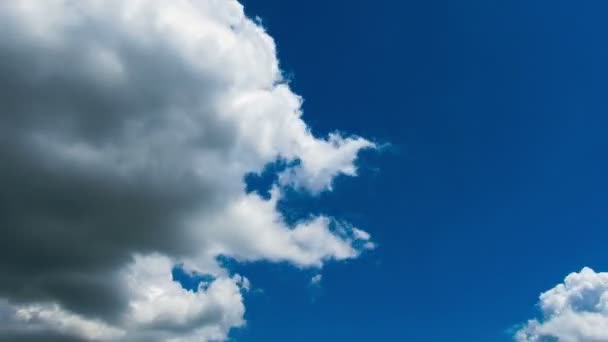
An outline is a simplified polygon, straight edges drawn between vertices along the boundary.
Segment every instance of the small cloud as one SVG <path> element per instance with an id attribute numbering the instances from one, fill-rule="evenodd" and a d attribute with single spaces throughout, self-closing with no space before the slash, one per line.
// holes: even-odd
<path id="1" fill-rule="evenodd" d="M 515 340 L 519 342 L 572 341 L 608 341 L 608 272 L 596 272 L 590 268 L 586 267 L 579 272 L 570 273 L 562 283 L 541 294 L 538 305 L 542 313 L 540 318 L 528 320 L 515 334 Z"/>
<path id="2" fill-rule="evenodd" d="M 311 278 L 310 284 L 313 286 L 319 286 L 322 279 L 322 275 L 321 274 L 317 274 Z"/>
<path id="3" fill-rule="evenodd" d="M 353 228 L 353 233 L 355 238 L 361 240 L 368 240 L 371 238 L 370 234 L 362 230 L 357 228 Z"/>

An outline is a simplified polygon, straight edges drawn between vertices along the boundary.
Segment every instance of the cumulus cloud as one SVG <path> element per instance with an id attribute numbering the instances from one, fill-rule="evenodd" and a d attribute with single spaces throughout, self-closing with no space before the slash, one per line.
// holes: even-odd
<path id="1" fill-rule="evenodd" d="M 235 0 L 17 0 L 0 2 L 0 161 L 0 235 L 0 340 L 36 340 L 43 335 L 50 340 L 183 341 L 224 341 L 230 329 L 245 324 L 243 294 L 249 286 L 246 277 L 232 274 L 216 261 L 219 255 L 243 261 L 289 262 L 298 267 L 321 267 L 326 261 L 349 259 L 374 246 L 368 233 L 327 216 L 311 217 L 294 225 L 287 224 L 276 207 L 286 186 L 314 193 L 331 190 L 335 176 L 356 176 L 355 160 L 360 150 L 376 146 L 364 138 L 333 133 L 325 137 L 315 137 L 301 117 L 302 99 L 291 91 L 281 74 L 273 40 L 258 24 L 245 16 L 242 6 Z M 271 192 L 270 200 L 245 191 L 244 176 L 278 160 L 288 161 Z M 212 275 L 211 280 L 192 293 L 171 280 L 171 267 L 178 263 L 193 273 Z"/>
<path id="2" fill-rule="evenodd" d="M 520 342 L 547 342 L 552 341 L 575 342 L 586 341 L 597 342 L 608 341 L 608 273 L 595 271 L 585 266 L 580 272 L 571 273 L 565 278 L 564 282 L 545 292 L 540 295 L 539 306 L 542 312 L 542 318 L 529 320 L 516 334 L 516 340 Z"/>

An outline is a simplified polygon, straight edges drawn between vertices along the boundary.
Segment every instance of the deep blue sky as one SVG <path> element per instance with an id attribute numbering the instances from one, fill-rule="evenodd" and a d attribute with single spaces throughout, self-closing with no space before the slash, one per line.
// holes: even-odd
<path id="1" fill-rule="evenodd" d="M 570 272 L 589 266 L 605 272 L 608 260 L 605 241 L 608 236 L 607 198 L 608 56 L 608 4 L 604 1 L 491 1 L 487 0 L 375 1 L 324 1 L 244 0 L 247 14 L 261 17 L 266 28 L 275 39 L 283 69 L 292 79 L 293 90 L 305 98 L 304 117 L 318 135 L 337 129 L 393 145 L 379 154 L 366 152 L 360 160 L 361 177 L 339 179 L 333 192 L 311 199 L 296 194 L 287 199 L 288 215 L 298 216 L 298 210 L 326 213 L 344 219 L 370 232 L 379 248 L 355 261 L 331 264 L 322 270 L 323 280 L 319 289 L 307 285 L 315 270 L 301 272 L 285 265 L 258 264 L 235 266 L 235 270 L 249 277 L 257 290 L 246 296 L 248 326 L 232 335 L 241 342 L 328 341 L 510 341 L 509 329 L 537 314 L 535 306 L 539 293 L 556 285 Z"/>

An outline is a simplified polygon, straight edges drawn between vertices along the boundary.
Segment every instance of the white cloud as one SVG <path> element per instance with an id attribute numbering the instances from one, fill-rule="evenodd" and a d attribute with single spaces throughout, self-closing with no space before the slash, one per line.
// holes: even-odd
<path id="1" fill-rule="evenodd" d="M 311 278 L 310 284 L 314 286 L 319 286 L 322 279 L 322 275 L 321 274 L 317 274 Z"/>
<path id="2" fill-rule="evenodd" d="M 13 314 L 17 321 L 26 324 L 29 329 L 33 329 L 38 328 L 55 330 L 56 332 L 83 337 L 89 340 L 99 341 L 116 339 L 124 337 L 124 332 L 120 329 L 114 328 L 100 321 L 86 319 L 66 311 L 61 308 L 56 304 L 31 304 L 21 306 L 13 307 Z"/>
<path id="3" fill-rule="evenodd" d="M 356 176 L 355 160 L 360 150 L 376 146 L 364 138 L 333 133 L 324 138 L 315 137 L 301 117 L 301 100 L 282 79 L 273 39 L 255 22 L 245 16 L 241 5 L 235 0 L 47 0 L 0 1 L 0 47 L 4 59 L 0 66 L 0 104 L 5 110 L 0 116 L 0 157 L 4 166 L 0 171 L 0 211 L 7 213 L 0 221 L 0 271 L 4 276 L 0 286 L 0 310 L 11 317 L 0 325 L 0 333 L 11 323 L 18 334 L 27 334 L 31 326 L 86 340 L 159 341 L 213 341 L 226 339 L 230 329 L 245 324 L 243 294 L 250 287 L 246 278 L 231 274 L 215 260 L 221 255 L 244 261 L 288 262 L 299 267 L 320 267 L 327 261 L 354 258 L 374 245 L 368 233 L 327 216 L 311 217 L 290 227 L 276 208 L 286 186 L 315 193 L 332 190 L 332 181 L 339 175 Z M 245 191 L 243 177 L 278 159 L 297 161 L 282 172 L 269 200 Z M 195 293 L 184 290 L 171 279 L 171 264 L 182 261 L 190 271 L 214 275 L 214 280 Z"/>
<path id="4" fill-rule="evenodd" d="M 597 342 L 608 341 L 608 273 L 597 272 L 585 266 L 579 273 L 571 273 L 565 278 L 564 282 L 541 294 L 539 305 L 543 318 L 530 320 L 516 334 L 517 341 L 524 342 L 562 341 L 567 342 L 593 341 Z"/>
<path id="5" fill-rule="evenodd" d="M 288 227 L 276 209 L 276 203 L 280 196 L 280 191 L 275 187 L 269 200 L 265 200 L 255 193 L 245 194 L 235 199 L 221 211 L 212 215 L 206 214 L 195 219 L 193 226 L 206 228 L 197 230 L 192 234 L 200 236 L 200 241 L 208 240 L 208 245 L 204 249 L 207 253 L 198 257 L 205 259 L 217 255 L 229 255 L 241 261 L 267 260 L 276 261 L 287 261 L 302 267 L 320 267 L 325 260 L 333 259 L 340 260 L 352 258 L 358 256 L 361 251 L 354 246 L 355 242 L 369 243 L 370 236 L 354 234 L 356 228 L 351 228 L 324 216 L 315 217 L 297 224 L 293 227 Z M 337 226 L 336 232 L 331 230 L 331 225 Z M 214 238 L 209 240 L 209 235 Z"/>
<path id="6" fill-rule="evenodd" d="M 316 193 L 332 188 L 332 181 L 337 174 L 342 174 L 352 176 L 356 176 L 356 169 L 353 163 L 359 150 L 375 146 L 371 142 L 358 138 L 344 138 L 337 134 L 330 134 L 327 141 L 323 141 L 320 143 L 304 143 L 305 146 L 299 147 L 300 151 L 301 164 L 297 166 L 290 168 L 280 174 L 280 182 L 285 185 L 290 185 L 299 188 L 304 188 Z"/>

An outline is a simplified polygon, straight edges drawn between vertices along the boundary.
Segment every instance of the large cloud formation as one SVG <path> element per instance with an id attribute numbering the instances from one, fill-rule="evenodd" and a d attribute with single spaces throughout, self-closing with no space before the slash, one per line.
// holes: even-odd
<path id="1" fill-rule="evenodd" d="M 321 267 L 325 261 L 353 258 L 373 246 L 367 233 L 324 216 L 312 217 L 291 226 L 285 223 L 275 206 L 287 186 L 314 193 L 331 190 L 333 179 L 339 175 L 356 175 L 355 160 L 360 149 L 375 147 L 363 138 L 334 133 L 325 138 L 315 138 L 301 118 L 301 98 L 292 92 L 282 77 L 273 40 L 258 24 L 245 16 L 242 6 L 235 0 L 17 0 L 0 2 L 0 186 L 0 340 L 95 341 L 224 341 L 230 329 L 244 324 L 243 292 L 249 288 L 248 280 L 223 268 L 216 258 L 221 255 L 240 261 L 288 262 L 300 267 Z M 279 176 L 269 200 L 245 191 L 243 176 L 277 160 L 294 161 Z M 213 275 L 195 292 L 185 290 L 171 278 L 171 269 L 179 262 L 190 272 Z"/>
<path id="2" fill-rule="evenodd" d="M 585 267 L 578 273 L 572 273 L 567 276 L 563 283 L 541 294 L 539 305 L 544 317 L 539 320 L 535 319 L 531 320 L 516 333 L 516 340 L 520 342 L 549 342 L 553 341 L 568 342 L 579 342 L 583 341 L 598 342 L 608 341 L 608 273 L 602 273 L 596 272 L 589 268 Z"/>

